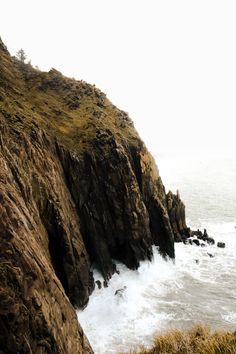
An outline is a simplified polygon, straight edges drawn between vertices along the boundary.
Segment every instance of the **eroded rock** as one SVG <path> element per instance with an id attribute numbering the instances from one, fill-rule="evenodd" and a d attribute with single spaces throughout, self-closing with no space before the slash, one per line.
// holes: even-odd
<path id="1" fill-rule="evenodd" d="M 10 56 L 4 45 L 0 42 L 0 239 L 0 349 L 5 353 L 63 354 L 92 353 L 91 348 L 77 320 L 74 308 L 86 306 L 95 285 L 91 268 L 93 262 L 104 276 L 104 286 L 108 286 L 109 280 L 116 271 L 113 260 L 121 261 L 132 269 L 138 268 L 141 260 L 152 259 L 152 244 L 157 245 L 163 257 L 174 257 L 174 237 L 188 237 L 189 231 L 185 222 L 184 206 L 178 195 L 166 194 L 156 164 L 139 137 L 126 113 L 119 110 L 95 87 L 84 82 L 66 78 L 53 68 L 49 73 L 40 72 Z"/>
<path id="2" fill-rule="evenodd" d="M 217 247 L 221 248 L 225 248 L 225 243 L 223 242 L 218 242 L 217 245 Z"/>

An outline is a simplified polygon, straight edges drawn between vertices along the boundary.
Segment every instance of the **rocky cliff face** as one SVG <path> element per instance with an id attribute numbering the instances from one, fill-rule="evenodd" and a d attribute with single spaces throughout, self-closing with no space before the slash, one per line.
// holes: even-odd
<path id="1" fill-rule="evenodd" d="M 118 260 L 135 270 L 141 260 L 152 258 L 152 244 L 157 245 L 163 256 L 174 257 L 174 238 L 186 229 L 185 219 L 180 199 L 176 200 L 171 194 L 167 196 L 155 163 L 137 134 L 127 114 L 119 110 L 96 88 L 83 82 L 65 78 L 53 68 L 49 73 L 41 72 L 10 57 L 6 48 L 0 40 L 0 250 L 0 350 L 4 353 L 88 353 L 93 352 L 77 321 L 74 307 L 85 307 L 94 286 L 91 264 L 95 264 L 107 282 L 115 271 L 113 260 Z"/>
<path id="2" fill-rule="evenodd" d="M 166 196 L 167 200 L 167 208 L 169 216 L 170 221 L 174 235 L 175 242 L 180 242 L 184 241 L 189 237 L 191 236 L 191 232 L 190 228 L 188 228 L 186 224 L 185 211 L 185 206 L 183 202 L 181 201 L 180 196 L 178 190 L 176 194 L 176 195 L 169 191 Z"/>

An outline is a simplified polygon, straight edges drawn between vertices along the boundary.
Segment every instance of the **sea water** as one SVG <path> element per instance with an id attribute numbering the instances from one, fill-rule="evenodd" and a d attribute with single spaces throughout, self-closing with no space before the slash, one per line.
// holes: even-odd
<path id="1" fill-rule="evenodd" d="M 206 324 L 214 328 L 236 331 L 236 156 L 232 153 L 216 154 L 165 154 L 156 156 L 160 173 L 167 190 L 180 191 L 180 195 L 185 204 L 188 224 L 192 229 L 201 228 L 206 228 L 210 237 L 214 238 L 216 242 L 221 241 L 226 243 L 224 250 L 215 246 L 200 247 L 193 245 L 176 244 L 176 257 L 175 262 L 164 260 L 158 253 L 157 247 L 153 247 L 154 257 L 152 262 L 142 262 L 140 268 L 136 271 L 131 271 L 121 264 L 117 263 L 117 267 L 120 272 L 112 277 L 108 288 L 96 289 L 91 296 L 87 308 L 83 311 L 78 311 L 78 318 L 96 354 L 113 353 L 128 351 L 142 345 L 149 346 L 153 343 L 153 335 L 172 329 L 187 329 L 198 323 Z M 102 280 L 101 276 L 97 270 L 94 271 L 95 280 Z M 115 295 L 117 289 L 124 290 Z"/>

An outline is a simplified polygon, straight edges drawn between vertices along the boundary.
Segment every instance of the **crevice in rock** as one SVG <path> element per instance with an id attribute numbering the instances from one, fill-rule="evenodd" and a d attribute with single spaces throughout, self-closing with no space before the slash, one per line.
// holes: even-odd
<path id="1" fill-rule="evenodd" d="M 67 277 L 66 272 L 64 266 L 64 258 L 66 247 L 63 236 L 63 229 L 60 223 L 60 219 L 58 211 L 55 208 L 53 203 L 48 201 L 45 209 L 41 216 L 44 225 L 47 232 L 49 241 L 48 246 L 53 268 L 54 268 L 55 272 L 61 283 L 67 295 L 69 295 L 69 290 Z"/>
<path id="2" fill-rule="evenodd" d="M 132 158 L 131 160 L 133 165 L 133 169 L 135 173 L 136 178 L 139 186 L 140 191 L 142 194 L 142 173 L 140 159 L 140 155 L 138 151 L 137 153 L 137 148 L 135 147 L 130 147 L 131 156 Z"/>
<path id="3" fill-rule="evenodd" d="M 67 279 L 65 271 L 63 264 L 63 259 L 64 247 L 63 240 L 60 234 L 60 230 L 56 230 L 52 229 L 54 230 L 52 231 L 47 230 L 49 238 L 49 250 L 52 262 L 53 267 L 57 276 L 61 282 L 64 289 L 67 295 L 69 295 L 69 292 Z"/>

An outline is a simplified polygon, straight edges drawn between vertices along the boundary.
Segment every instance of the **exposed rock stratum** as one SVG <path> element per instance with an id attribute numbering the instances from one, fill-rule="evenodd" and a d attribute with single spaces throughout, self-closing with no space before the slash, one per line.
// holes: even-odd
<path id="1" fill-rule="evenodd" d="M 167 195 L 154 160 L 139 137 L 128 115 L 114 106 L 97 88 L 84 82 L 66 78 L 54 68 L 47 73 L 34 69 L 31 65 L 23 63 L 10 56 L 4 44 L 0 41 L 0 354 L 33 354 L 56 353 L 61 354 L 92 353 L 92 349 L 77 320 L 74 307 L 85 307 L 95 286 L 91 267 L 94 263 L 107 282 L 115 271 L 113 260 L 119 260 L 132 269 L 137 269 L 139 261 L 152 258 L 152 244 L 157 245 L 162 256 L 174 257 L 174 239 L 186 233 L 184 206 L 179 197 L 172 194 Z"/>

